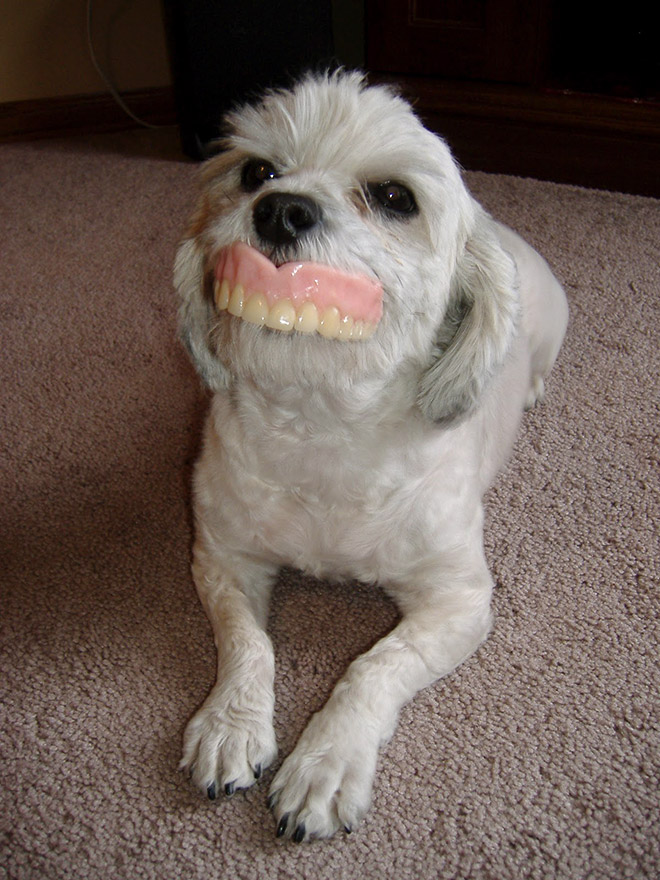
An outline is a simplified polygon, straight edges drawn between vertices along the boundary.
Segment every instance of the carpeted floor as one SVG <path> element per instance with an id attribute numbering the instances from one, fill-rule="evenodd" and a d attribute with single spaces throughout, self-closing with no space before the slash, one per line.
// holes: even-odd
<path id="1" fill-rule="evenodd" d="M 173 144 L 137 136 L 0 146 L 1 500 L 1 708 L 0 877 L 210 880 L 389 878 L 639 880 L 660 874 L 658 595 L 660 203 L 655 200 L 471 172 L 467 181 L 488 208 L 543 251 L 566 286 L 571 306 L 571 326 L 543 406 L 527 416 L 513 462 L 488 497 L 487 552 L 496 580 L 494 634 L 457 673 L 420 694 L 404 711 L 399 729 L 381 756 L 371 813 L 353 835 L 301 846 L 276 840 L 265 797 L 272 770 L 255 789 L 212 804 L 197 795 L 177 770 L 182 728 L 213 682 L 213 640 L 188 572 L 191 530 L 188 483 L 205 405 L 205 397 L 176 338 L 171 269 L 176 242 L 192 202 L 194 167 L 180 160 Z M 287 571 L 277 588 L 270 626 L 277 654 L 276 726 L 284 756 L 349 661 L 391 627 L 396 612 L 378 590 L 320 584 Z"/>

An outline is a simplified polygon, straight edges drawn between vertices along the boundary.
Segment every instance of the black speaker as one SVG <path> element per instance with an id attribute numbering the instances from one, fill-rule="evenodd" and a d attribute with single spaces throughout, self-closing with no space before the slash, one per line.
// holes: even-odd
<path id="1" fill-rule="evenodd" d="M 235 104 L 249 99 L 265 88 L 285 85 L 303 71 L 333 65 L 332 0 L 175 0 L 161 0 L 175 91 L 182 146 L 186 154 L 197 159 L 207 158 L 213 151 L 213 142 L 220 134 L 219 122 L 223 114 Z"/>

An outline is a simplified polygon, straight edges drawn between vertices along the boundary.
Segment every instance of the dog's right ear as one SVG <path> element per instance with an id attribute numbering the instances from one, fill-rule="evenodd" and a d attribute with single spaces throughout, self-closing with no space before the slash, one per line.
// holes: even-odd
<path id="1" fill-rule="evenodd" d="M 177 252 L 174 270 L 174 284 L 180 298 L 179 313 L 179 333 L 200 375 L 207 386 L 213 391 L 219 391 L 228 387 L 229 373 L 211 349 L 211 331 L 216 317 L 211 299 L 204 293 L 204 255 L 196 237 L 184 239 Z"/>
<path id="2" fill-rule="evenodd" d="M 439 330 L 433 358 L 420 383 L 418 402 L 424 414 L 433 422 L 446 422 L 466 414 L 474 408 L 489 380 L 504 362 L 515 334 L 519 313 L 519 295 L 515 263 L 499 244 L 492 219 L 479 208 L 474 228 L 458 261 L 452 283 L 450 306 L 443 325 Z"/>

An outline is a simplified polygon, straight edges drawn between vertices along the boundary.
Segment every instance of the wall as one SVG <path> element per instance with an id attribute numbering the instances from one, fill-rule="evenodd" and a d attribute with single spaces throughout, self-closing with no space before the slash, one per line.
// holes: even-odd
<path id="1" fill-rule="evenodd" d="M 103 92 L 107 91 L 90 58 L 87 42 L 87 0 L 2 0 L 0 20 L 0 103 Z M 167 86 L 171 81 L 159 0 L 94 0 L 92 6 L 93 40 L 98 59 L 120 91 Z"/>

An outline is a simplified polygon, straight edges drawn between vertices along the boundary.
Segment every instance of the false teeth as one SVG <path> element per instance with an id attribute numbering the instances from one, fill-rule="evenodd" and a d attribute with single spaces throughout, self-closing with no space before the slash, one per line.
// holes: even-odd
<path id="1" fill-rule="evenodd" d="M 355 340 L 369 339 L 375 329 L 375 324 L 367 321 L 356 321 L 349 315 L 342 316 L 337 306 L 329 306 L 320 312 L 312 301 L 303 302 L 297 309 L 289 299 L 278 300 L 270 307 L 265 294 L 258 292 L 246 292 L 242 284 L 236 284 L 232 290 L 226 278 L 221 281 L 216 279 L 214 286 L 214 301 L 218 311 L 228 311 L 231 315 L 249 323 L 286 333 L 296 331 L 303 334 L 317 333 L 328 339 Z"/>
<path id="2" fill-rule="evenodd" d="M 356 340 L 369 338 L 382 316 L 383 288 L 377 280 L 364 274 L 352 274 L 327 265 L 310 262 L 292 262 L 277 266 L 262 253 L 242 242 L 237 242 L 219 252 L 215 269 L 214 299 L 218 311 L 225 311 L 249 323 L 286 333 L 319 334 L 328 339 Z"/>

